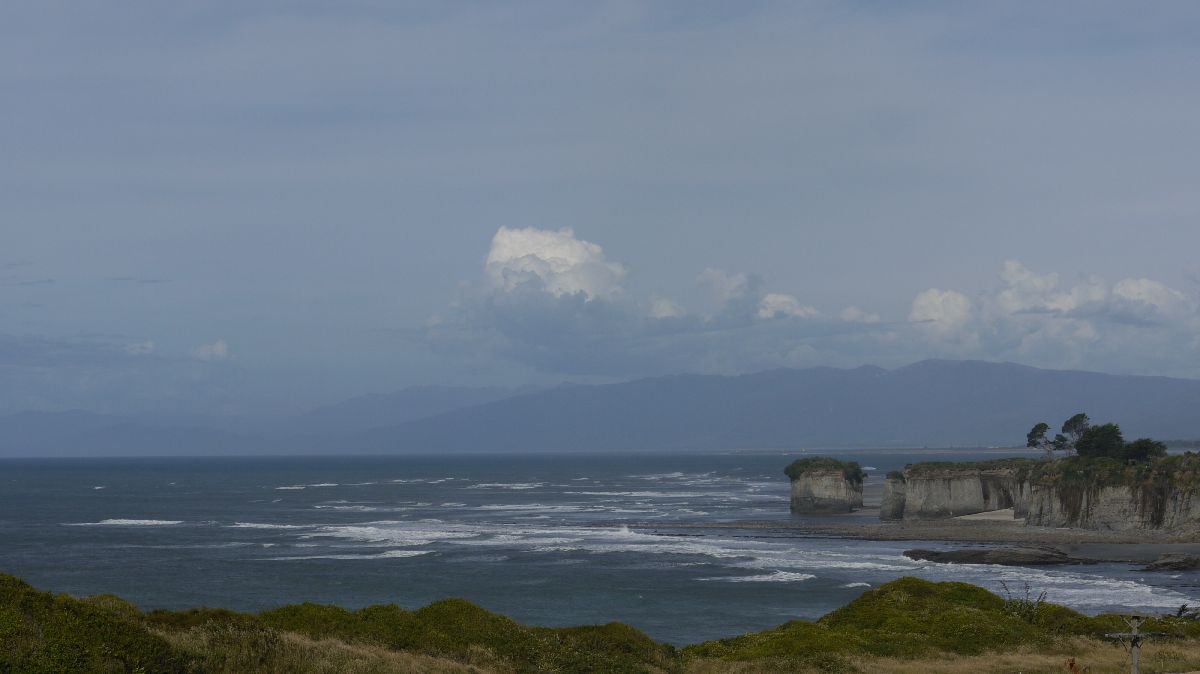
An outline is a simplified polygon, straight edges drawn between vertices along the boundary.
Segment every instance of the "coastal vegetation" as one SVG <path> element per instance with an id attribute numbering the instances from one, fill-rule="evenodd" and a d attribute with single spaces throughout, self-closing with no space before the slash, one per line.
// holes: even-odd
<path id="1" fill-rule="evenodd" d="M 795 460 L 785 468 L 784 472 L 790 479 L 794 480 L 804 473 L 823 471 L 833 472 L 840 471 L 845 479 L 852 484 L 861 485 L 866 477 L 866 473 L 858 463 L 853 461 L 843 461 L 828 457 L 813 456 Z"/>
<path id="2" fill-rule="evenodd" d="M 529 627 L 460 600 L 443 600 L 412 612 L 390 604 L 352 611 L 327 605 L 296 604 L 254 614 L 215 609 L 143 612 L 115 596 L 79 598 L 39 591 L 15 577 L 0 575 L 0 673 L 161 672 L 184 674 L 251 672 L 470 672 L 474 673 L 563 672 L 707 672 L 958 672 L 966 662 L 972 672 L 1060 671 L 1065 658 L 1073 657 L 1096 673 L 1119 670 L 1124 653 L 1102 636 L 1125 628 L 1119 615 L 1086 616 L 1038 598 L 1001 597 L 972 585 L 902 578 L 867 591 L 851 603 L 815 621 L 794 620 L 767 631 L 677 648 L 657 642 L 624 624 L 562 628 Z M 1143 629 L 1167 635 L 1146 649 L 1142 671 L 1160 672 L 1200 666 L 1200 620 L 1185 610 L 1146 622 Z"/>

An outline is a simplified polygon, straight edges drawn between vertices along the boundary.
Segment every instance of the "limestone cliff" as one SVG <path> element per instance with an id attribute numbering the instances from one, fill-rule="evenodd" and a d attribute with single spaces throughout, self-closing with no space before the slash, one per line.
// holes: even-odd
<path id="1" fill-rule="evenodd" d="M 1051 527 L 1073 527 L 1105 530 L 1178 529 L 1200 529 L 1200 494 L 1189 488 L 1163 491 L 1143 486 L 1105 486 L 1095 485 L 1079 488 L 1063 485 L 1032 484 L 1025 515 L 1027 524 Z"/>
<path id="2" fill-rule="evenodd" d="M 903 518 L 906 498 L 906 479 L 901 471 L 891 471 L 885 479 L 880 510 L 880 520 L 899 520 Z"/>
<path id="3" fill-rule="evenodd" d="M 917 464 L 906 467 L 904 474 L 905 487 L 902 510 L 904 519 L 933 519 L 960 516 L 1015 507 L 1017 495 L 1021 493 L 1021 466 L 1016 462 L 989 462 L 977 464 Z"/>
<path id="4" fill-rule="evenodd" d="M 791 511 L 795 513 L 810 514 L 849 512 L 862 507 L 863 480 L 864 474 L 856 462 L 844 462 L 824 457 L 811 457 L 798 460 L 784 470 L 791 479 Z"/>
<path id="5" fill-rule="evenodd" d="M 945 518 L 1011 508 L 1016 518 L 1025 520 L 1027 525 L 1108 530 L 1158 529 L 1200 531 L 1200 455 L 1189 453 L 1136 464 L 1109 459 L 1084 459 L 1077 457 L 1048 461 L 1017 459 L 971 463 L 924 463 L 907 465 L 902 474 L 888 474 L 880 514 L 881 520 Z"/>

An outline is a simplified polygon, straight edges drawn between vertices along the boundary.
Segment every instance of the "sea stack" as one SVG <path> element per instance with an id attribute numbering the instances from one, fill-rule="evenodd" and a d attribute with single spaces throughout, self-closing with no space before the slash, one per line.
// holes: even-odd
<path id="1" fill-rule="evenodd" d="M 885 480 L 880 510 L 880 520 L 901 520 L 904 516 L 906 497 L 906 480 L 902 471 L 890 471 L 887 475 Z"/>
<path id="2" fill-rule="evenodd" d="M 827 457 L 810 457 L 794 461 L 784 471 L 791 480 L 791 512 L 801 514 L 820 514 L 847 513 L 863 506 L 863 480 L 865 475 L 858 463 L 841 461 Z"/>

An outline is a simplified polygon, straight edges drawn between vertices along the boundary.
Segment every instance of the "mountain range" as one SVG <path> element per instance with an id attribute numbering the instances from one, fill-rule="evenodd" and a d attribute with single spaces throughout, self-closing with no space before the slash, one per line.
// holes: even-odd
<path id="1" fill-rule="evenodd" d="M 1200 380 L 1041 369 L 1008 363 L 932 360 L 890 370 L 877 367 L 781 369 L 743 375 L 672 375 L 604 385 L 566 385 L 543 390 L 419 387 L 380 396 L 365 396 L 313 411 L 253 433 L 194 426 L 157 425 L 140 420 L 80 412 L 27 412 L 0 417 L 0 456 L 77 456 L 206 454 L 439 452 L 448 451 L 673 451 L 820 447 L 1021 446 L 1026 432 L 1039 420 L 1055 426 L 1075 412 L 1086 411 L 1095 422 L 1118 421 L 1128 437 L 1200 439 Z"/>

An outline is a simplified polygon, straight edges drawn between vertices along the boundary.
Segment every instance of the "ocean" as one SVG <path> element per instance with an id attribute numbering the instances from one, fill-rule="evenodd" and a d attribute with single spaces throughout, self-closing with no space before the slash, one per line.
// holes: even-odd
<path id="1" fill-rule="evenodd" d="M 904 575 L 979 584 L 995 591 L 1047 593 L 1048 599 L 1090 613 L 1119 609 L 1158 613 L 1200 602 L 1200 574 L 1155 574 L 1122 564 L 1032 569 L 978 565 L 941 565 L 905 559 L 904 549 L 949 547 L 934 542 L 878 542 L 806 537 L 784 529 L 693 528 L 697 524 L 743 521 L 787 523 L 789 482 L 781 471 L 798 452 L 698 454 L 418 455 L 395 456 L 0 460 L 0 571 L 22 577 L 39 588 L 79 595 L 114 593 L 146 609 L 214 606 L 253 611 L 302 600 L 355 607 L 388 602 L 412 609 L 436 600 L 458 596 L 526 623 L 552 626 L 624 621 L 667 643 L 684 644 L 769 628 L 794 618 L 813 619 L 851 601 L 864 590 Z M 868 466 L 867 491 L 878 490 L 886 471 L 920 460 L 973 460 L 1001 456 L 983 451 L 846 450 L 835 455 Z"/>

